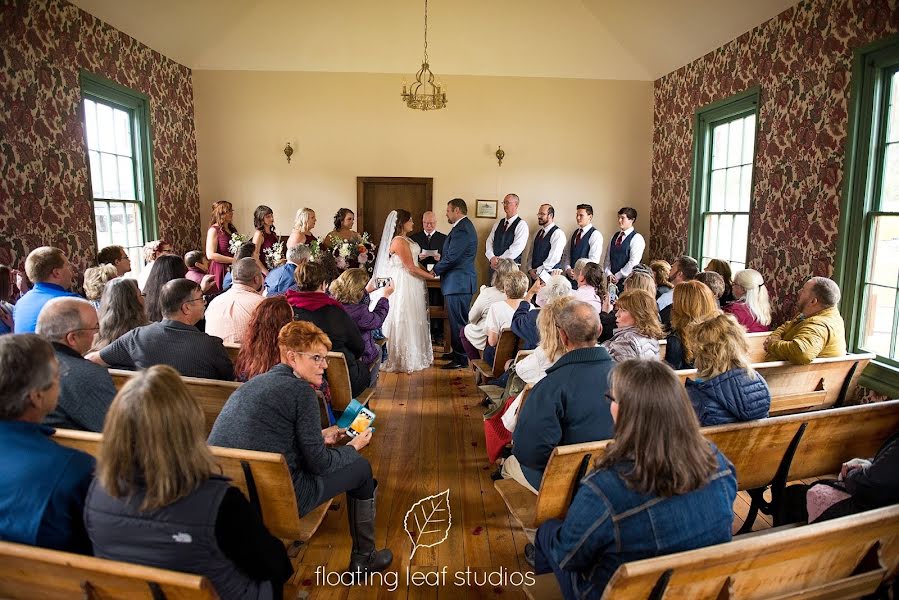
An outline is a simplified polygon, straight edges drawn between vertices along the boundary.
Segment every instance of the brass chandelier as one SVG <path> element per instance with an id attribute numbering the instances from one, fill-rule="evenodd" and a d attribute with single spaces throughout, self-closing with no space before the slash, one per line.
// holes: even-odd
<path id="1" fill-rule="evenodd" d="M 447 102 L 446 89 L 439 81 L 435 81 L 435 77 L 429 68 L 427 48 L 427 36 L 428 0 L 425 0 L 424 27 L 424 57 L 421 69 L 415 74 L 415 82 L 407 89 L 407 84 L 403 81 L 403 90 L 401 96 L 403 100 L 409 108 L 426 111 L 445 108 Z"/>

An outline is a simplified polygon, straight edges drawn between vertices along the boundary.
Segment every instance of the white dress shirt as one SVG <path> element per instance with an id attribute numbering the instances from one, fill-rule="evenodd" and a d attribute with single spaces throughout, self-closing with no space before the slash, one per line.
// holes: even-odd
<path id="1" fill-rule="evenodd" d="M 607 252 L 604 263 L 604 271 L 607 276 L 615 276 L 619 280 L 628 277 L 635 266 L 641 262 L 645 247 L 645 240 L 641 234 L 635 233 L 630 242 L 629 261 L 616 273 L 611 273 L 611 251 Z M 616 232 L 612 237 L 610 245 L 615 243 L 619 236 L 623 235 L 622 240 L 632 233 L 635 229 L 632 227 L 624 231 Z"/>
<path id="2" fill-rule="evenodd" d="M 527 262 L 536 272 L 538 276 L 544 271 L 549 271 L 553 269 L 555 265 L 561 262 L 565 250 L 567 238 L 561 228 L 557 228 L 550 238 L 550 250 L 546 260 L 541 265 L 532 265 L 532 258 L 534 245 L 531 246 L 531 257 L 528 257 Z M 555 226 L 554 222 L 542 227 L 538 230 L 534 240 L 541 230 L 544 232 L 544 237 Z"/>
<path id="3" fill-rule="evenodd" d="M 529 238 L 529 228 L 526 222 L 522 220 L 514 231 L 514 240 L 510 246 L 499 258 L 517 259 L 523 253 Z M 489 260 L 494 258 L 493 247 L 493 242 L 495 233 L 500 221 L 497 221 L 492 228 L 486 242 L 486 256 Z M 506 220 L 506 225 L 507 229 L 515 224 L 521 218 L 517 215 Z"/>
<path id="4" fill-rule="evenodd" d="M 602 256 L 603 246 L 603 235 L 596 229 L 596 233 L 592 235 L 589 240 L 588 253 L 586 257 L 590 262 L 594 262 L 600 264 Z M 563 269 L 573 268 L 576 261 L 571 261 L 571 245 L 569 242 L 565 247 L 563 262 Z M 582 228 L 573 230 L 571 240 L 575 239 L 580 230 L 582 239 L 589 234 L 590 230 L 594 228 L 591 223 Z"/>

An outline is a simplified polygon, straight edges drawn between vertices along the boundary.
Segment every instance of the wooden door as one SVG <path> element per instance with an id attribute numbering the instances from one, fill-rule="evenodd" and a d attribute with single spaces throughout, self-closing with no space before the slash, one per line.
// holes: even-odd
<path id="1" fill-rule="evenodd" d="M 394 209 L 404 209 L 410 212 L 415 223 L 415 231 L 421 230 L 421 213 L 432 209 L 432 200 L 433 178 L 381 177 L 357 177 L 357 231 L 368 232 L 376 245 L 380 243 L 380 237 L 388 214 Z"/>

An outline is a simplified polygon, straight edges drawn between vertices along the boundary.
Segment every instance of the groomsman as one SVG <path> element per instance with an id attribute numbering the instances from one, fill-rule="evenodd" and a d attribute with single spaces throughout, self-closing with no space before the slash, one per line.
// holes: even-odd
<path id="1" fill-rule="evenodd" d="M 609 249 L 605 257 L 604 268 L 605 274 L 610 277 L 614 284 L 624 280 L 631 272 L 636 265 L 640 263 L 645 247 L 645 238 L 634 230 L 633 225 L 637 218 L 637 211 L 630 207 L 622 207 L 618 212 L 618 221 L 619 231 L 611 238 Z"/>
<path id="2" fill-rule="evenodd" d="M 519 198 L 516 194 L 507 194 L 502 202 L 506 216 L 493 226 L 486 242 L 486 256 L 490 262 L 491 269 L 495 269 L 497 262 L 500 258 L 506 258 L 514 260 L 517 264 L 521 265 L 521 259 L 529 238 L 529 229 L 527 224 L 518 216 Z"/>
<path id="3" fill-rule="evenodd" d="M 447 236 L 436 230 L 437 221 L 435 213 L 430 210 L 422 214 L 422 224 L 423 230 L 412 235 L 411 239 L 420 245 L 422 252 L 418 258 L 422 267 L 426 268 L 430 264 L 436 264 L 439 260 L 443 250 L 443 246 Z M 434 251 L 435 249 L 438 253 L 436 257 L 424 255 L 424 251 Z"/>
<path id="4" fill-rule="evenodd" d="M 574 287 L 577 286 L 572 268 L 581 258 L 586 258 L 590 261 L 599 264 L 602 256 L 603 242 L 603 235 L 592 226 L 593 214 L 593 207 L 589 204 L 579 204 L 576 208 L 576 220 L 578 227 L 572 234 L 571 240 L 563 260 L 563 266 L 566 276 L 571 279 Z"/>
<path id="5" fill-rule="evenodd" d="M 563 255 L 566 243 L 566 237 L 564 233 L 554 222 L 554 207 L 548 204 L 541 204 L 538 209 L 537 218 L 539 228 L 535 236 L 532 246 L 528 272 L 532 281 L 537 279 L 544 271 L 550 271 L 554 269 L 561 269 Z"/>

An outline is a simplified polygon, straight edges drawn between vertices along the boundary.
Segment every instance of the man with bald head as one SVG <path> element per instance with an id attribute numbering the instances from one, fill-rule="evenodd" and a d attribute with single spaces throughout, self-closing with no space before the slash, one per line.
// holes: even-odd
<path id="1" fill-rule="evenodd" d="M 522 257 L 529 238 L 529 226 L 518 215 L 520 200 L 516 194 L 507 194 L 504 198 L 502 203 L 505 217 L 496 223 L 491 230 L 486 242 L 486 256 L 490 263 L 490 268 L 494 269 L 499 259 L 504 258 L 512 259 L 517 264 L 521 264 Z"/>
<path id="2" fill-rule="evenodd" d="M 49 413 L 44 420 L 44 424 L 58 428 L 100 432 L 108 409 L 117 392 L 108 370 L 83 358 L 93 345 L 94 337 L 100 329 L 96 309 L 86 300 L 70 297 L 60 297 L 48 301 L 41 311 L 37 321 L 36 332 L 51 342 L 60 366 L 60 393 L 56 409 Z"/>
<path id="3" fill-rule="evenodd" d="M 233 284 L 228 290 L 212 299 L 205 312 L 206 323 L 205 330 L 207 334 L 219 337 L 226 343 L 241 343 L 244 338 L 248 324 L 257 306 L 264 299 L 261 292 L 265 277 L 254 258 L 242 258 L 233 264 L 232 271 Z"/>
<path id="4" fill-rule="evenodd" d="M 766 352 L 766 361 L 786 360 L 794 364 L 807 364 L 816 358 L 823 358 L 843 356 L 847 351 L 844 322 L 837 308 L 841 295 L 838 285 L 830 279 L 823 277 L 811 277 L 801 289 L 797 302 L 798 316 L 782 325 L 769 335 L 764 344 Z"/>

